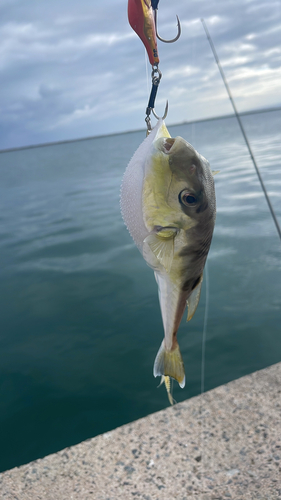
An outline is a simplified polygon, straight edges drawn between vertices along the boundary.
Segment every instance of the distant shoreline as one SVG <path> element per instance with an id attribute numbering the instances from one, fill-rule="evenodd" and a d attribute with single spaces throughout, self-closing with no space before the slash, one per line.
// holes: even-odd
<path id="1" fill-rule="evenodd" d="M 29 149 L 44 147 L 48 146 L 65 144 L 69 143 L 85 141 L 95 139 L 106 137 L 110 137 L 144 131 L 146 128 L 142 128 L 138 129 L 127 131 L 118 132 L 107 134 L 98 135 L 66 140 L 54 141 L 49 142 L 17 147 L 2 149 L 0 149 L 0 154 L 10 152 L 22 150 Z M 167 125 L 170 127 L 189 124 L 204 122 L 229 118 L 235 117 L 234 113 L 230 114 L 201 119 L 189 121 L 185 121 Z M 246 111 L 239 113 L 242 116 L 257 114 L 268 112 L 281 111 L 281 106 L 277 106 L 275 107 L 258 109 Z"/>

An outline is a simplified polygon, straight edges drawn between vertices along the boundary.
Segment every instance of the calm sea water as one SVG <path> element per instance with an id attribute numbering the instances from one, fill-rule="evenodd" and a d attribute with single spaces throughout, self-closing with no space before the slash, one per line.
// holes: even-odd
<path id="1" fill-rule="evenodd" d="M 156 285 L 152 270 L 148 268 L 133 243 L 122 221 L 119 210 L 119 191 L 122 175 L 130 158 L 144 137 L 144 131 L 0 154 L 0 240 L 1 262 L 0 302 L 1 310 L 0 352 L 0 471 L 25 463 L 168 406 L 165 390 L 152 375 L 153 363 L 163 335 Z M 221 171 L 215 178 L 218 210 L 216 226 L 208 262 L 210 295 L 206 347 L 205 390 L 209 389 L 281 360 L 281 244 L 235 118 L 216 120 L 170 127 L 171 136 L 181 135 L 210 161 L 212 169 Z M 244 116 L 243 121 L 272 202 L 281 224 L 281 111 Z M 201 347 L 206 295 L 204 284 L 200 304 L 195 316 L 189 324 L 182 322 L 178 335 L 186 370 L 186 388 L 174 387 L 174 397 L 178 402 L 200 393 Z"/>

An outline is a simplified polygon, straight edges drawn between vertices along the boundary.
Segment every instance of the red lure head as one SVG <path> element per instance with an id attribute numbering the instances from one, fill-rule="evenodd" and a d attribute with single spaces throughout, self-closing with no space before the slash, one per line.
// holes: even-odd
<path id="1" fill-rule="evenodd" d="M 150 61 L 151 65 L 158 65 L 159 61 L 156 37 L 155 23 L 154 18 L 151 0 L 128 0 L 128 16 L 129 22 L 132 28 L 137 34 L 140 38 L 144 44 Z"/>

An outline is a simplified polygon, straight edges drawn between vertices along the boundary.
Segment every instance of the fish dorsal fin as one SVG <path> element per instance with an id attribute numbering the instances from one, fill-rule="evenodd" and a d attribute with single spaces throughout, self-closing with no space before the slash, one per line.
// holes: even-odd
<path id="1" fill-rule="evenodd" d="M 212 175 L 214 176 L 218 174 L 219 172 L 220 174 L 220 170 L 215 170 L 217 171 L 212 171 Z"/>
<path id="2" fill-rule="evenodd" d="M 145 238 L 144 243 L 148 244 L 148 245 L 155 256 L 158 260 L 164 267 L 169 274 L 170 271 L 174 254 L 174 239 L 178 231 L 177 228 L 169 227 L 165 227 L 154 233 L 150 234 Z"/>
<path id="3" fill-rule="evenodd" d="M 187 301 L 188 311 L 187 321 L 189 321 L 193 316 L 197 308 L 199 302 L 201 291 L 201 287 L 203 279 L 203 273 L 201 274 L 199 282 L 195 288 L 192 292 Z"/>

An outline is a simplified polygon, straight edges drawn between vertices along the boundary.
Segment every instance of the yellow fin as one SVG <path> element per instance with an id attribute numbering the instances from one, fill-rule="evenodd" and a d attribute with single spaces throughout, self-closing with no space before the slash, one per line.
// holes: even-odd
<path id="1" fill-rule="evenodd" d="M 170 378 L 171 377 L 162 375 L 161 378 L 160 384 L 157 386 L 160 387 L 164 382 L 166 388 L 169 401 L 172 406 L 176 402 L 172 396 L 171 389 L 171 385 Z"/>
<path id="2" fill-rule="evenodd" d="M 149 235 L 145 238 L 144 243 L 147 243 L 151 250 L 158 260 L 164 267 L 169 274 L 173 260 L 174 252 L 174 238 L 177 233 L 177 228 L 164 228 L 157 233 L 154 233 Z"/>
<path id="3" fill-rule="evenodd" d="M 155 377 L 160 376 L 171 377 L 175 379 L 179 384 L 182 389 L 185 385 L 185 375 L 184 366 L 178 343 L 173 351 L 166 351 L 163 341 L 157 354 L 154 364 L 154 368 L 153 372 Z"/>
<path id="4" fill-rule="evenodd" d="M 187 321 L 191 320 L 197 308 L 200 299 L 201 289 L 203 278 L 203 272 L 200 278 L 200 280 L 198 284 L 192 292 L 187 301 L 188 311 Z"/>
<path id="5" fill-rule="evenodd" d="M 166 388 L 169 401 L 171 405 L 175 405 L 173 404 L 176 403 L 176 402 L 173 397 L 171 391 L 171 386 L 170 377 L 168 376 L 164 376 L 164 380 Z"/>
<path id="6" fill-rule="evenodd" d="M 215 170 L 217 171 L 212 171 L 212 175 L 214 176 L 218 174 L 219 172 L 220 174 L 220 170 Z"/>

